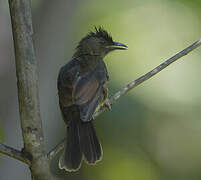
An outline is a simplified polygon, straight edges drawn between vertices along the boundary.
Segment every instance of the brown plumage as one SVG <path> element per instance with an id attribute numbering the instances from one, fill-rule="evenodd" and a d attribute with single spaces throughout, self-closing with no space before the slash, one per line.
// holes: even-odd
<path id="1" fill-rule="evenodd" d="M 74 54 L 73 59 L 61 68 L 58 77 L 58 85 L 59 103 L 63 118 L 67 126 L 67 139 L 63 153 L 60 158 L 59 163 L 59 167 L 68 171 L 75 171 L 79 169 L 83 158 L 90 164 L 94 164 L 102 158 L 102 149 L 99 141 L 97 137 L 95 129 L 93 125 L 93 115 L 98 105 L 106 100 L 107 96 L 107 89 L 106 85 L 109 79 L 108 73 L 103 59 L 108 53 L 116 49 L 126 49 L 127 46 L 117 42 L 113 42 L 112 38 L 106 31 L 101 28 L 95 28 L 95 32 L 91 32 L 80 41 Z"/>

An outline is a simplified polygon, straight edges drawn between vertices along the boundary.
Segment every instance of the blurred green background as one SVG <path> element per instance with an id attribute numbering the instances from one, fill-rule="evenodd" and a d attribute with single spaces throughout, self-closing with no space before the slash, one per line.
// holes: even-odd
<path id="1" fill-rule="evenodd" d="M 104 0 L 100 1 L 84 0 L 62 0 L 58 1 L 48 0 L 33 0 L 32 5 L 35 49 L 39 65 L 41 110 L 45 137 L 48 151 L 55 146 L 65 135 L 65 127 L 58 106 L 58 99 L 56 85 L 57 76 L 60 67 L 70 60 L 76 46 L 80 39 L 96 26 L 101 25 L 112 34 L 114 40 L 127 44 L 130 49 L 126 51 L 116 51 L 105 58 L 110 76 L 109 90 L 110 96 L 130 82 L 152 69 L 165 60 L 197 40 L 201 38 L 201 0 L 126 0 L 122 1 L 118 0 L 112 1 Z M 95 166 L 83 165 L 79 172 L 73 173 L 67 173 L 58 169 L 58 156 L 52 161 L 51 166 L 55 179 L 82 180 L 162 180 L 201 180 L 201 84 L 200 76 L 201 58 L 201 48 L 198 48 L 163 71 L 130 92 L 113 105 L 111 112 L 105 112 L 96 119 L 95 125 L 104 150 L 103 160 Z M 18 110 L 14 55 L 10 20 L 7 1 L 0 0 L 0 127 L 0 141 L 19 149 L 23 147 Z M 0 180 L 15 179 L 30 179 L 29 170 L 24 164 L 8 157 L 0 156 Z"/>

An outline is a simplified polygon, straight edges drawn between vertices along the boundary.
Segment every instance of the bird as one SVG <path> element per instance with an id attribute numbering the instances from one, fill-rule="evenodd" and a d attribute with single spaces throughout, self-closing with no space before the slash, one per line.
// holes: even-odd
<path id="1" fill-rule="evenodd" d="M 59 168 L 70 172 L 79 170 L 83 160 L 84 160 L 89 164 L 95 164 L 102 159 L 103 151 L 95 129 L 93 115 L 98 106 L 102 104 L 109 109 L 111 109 L 111 107 L 107 97 L 108 93 L 107 85 L 109 80 L 108 72 L 105 64 L 103 60 L 107 54 L 115 50 L 125 50 L 129 47 L 119 42 L 114 42 L 113 39 L 109 33 L 101 27 L 95 27 L 95 29 L 87 34 L 78 44 L 73 55 L 71 60 L 61 67 L 58 77 L 57 84 L 59 101 L 59 105 L 63 119 L 66 124 L 66 132 L 67 137 L 65 141 L 64 150 L 59 159 Z"/>

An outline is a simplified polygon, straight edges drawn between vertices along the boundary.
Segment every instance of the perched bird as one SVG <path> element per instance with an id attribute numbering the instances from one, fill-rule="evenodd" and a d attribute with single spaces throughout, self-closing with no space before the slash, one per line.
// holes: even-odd
<path id="1" fill-rule="evenodd" d="M 106 86 L 109 78 L 106 66 L 103 59 L 108 53 L 114 50 L 123 50 L 127 49 L 127 46 L 118 42 L 114 42 L 111 36 L 102 28 L 95 28 L 95 32 L 91 32 L 84 37 L 79 43 L 73 56 L 71 61 L 70 61 L 60 69 L 58 80 L 58 87 L 59 103 L 63 118 L 63 119 L 67 125 L 67 138 L 64 149 L 59 161 L 59 165 L 60 169 L 64 169 L 67 171 L 77 171 L 80 167 L 83 159 L 83 157 L 88 164 L 94 164 L 102 158 L 102 149 L 93 124 L 93 115 L 98 105 L 102 103 L 106 105 L 109 109 L 110 106 L 107 100 L 107 88 Z"/>

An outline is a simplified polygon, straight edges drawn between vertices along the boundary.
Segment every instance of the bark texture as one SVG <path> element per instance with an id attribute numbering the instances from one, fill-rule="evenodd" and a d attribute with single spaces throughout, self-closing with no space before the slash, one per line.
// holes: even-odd
<path id="1" fill-rule="evenodd" d="M 17 81 L 18 93 L 19 109 L 21 122 L 22 133 L 24 142 L 24 150 L 23 152 L 29 156 L 31 163 L 30 167 L 32 179 L 37 180 L 50 180 L 51 178 L 49 167 L 49 162 L 46 155 L 44 139 L 42 127 L 42 123 L 40 115 L 39 99 L 38 90 L 38 78 L 37 65 L 32 38 L 33 33 L 32 24 L 31 13 L 30 0 L 9 0 L 10 13 L 11 17 L 13 36 L 15 52 L 16 66 Z"/>

